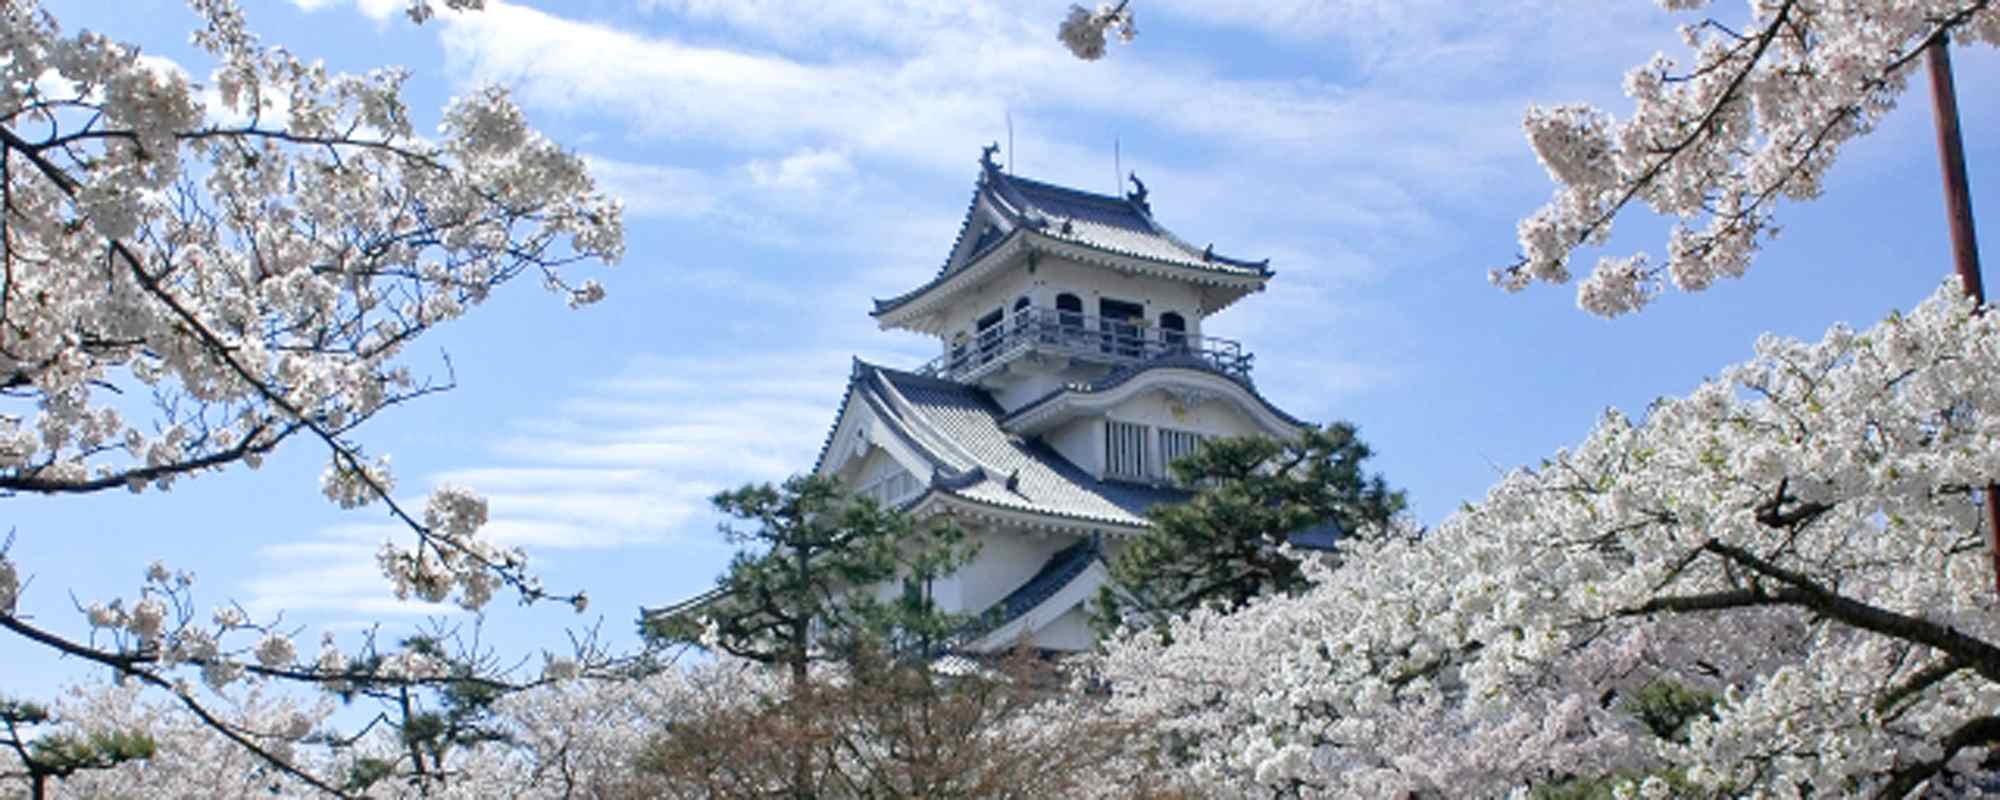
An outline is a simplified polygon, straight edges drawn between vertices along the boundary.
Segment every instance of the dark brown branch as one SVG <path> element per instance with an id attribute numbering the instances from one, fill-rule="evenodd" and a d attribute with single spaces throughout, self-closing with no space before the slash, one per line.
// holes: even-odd
<path id="1" fill-rule="evenodd" d="M 1784 509 L 1786 502 L 1797 499 L 1788 495 L 1789 477 L 1784 477 L 1780 482 L 1773 496 L 1754 508 L 1756 521 L 1768 527 L 1789 530 L 1802 527 L 1832 509 L 1831 505 L 1815 502 L 1803 502 L 1788 510 Z"/>
<path id="2" fill-rule="evenodd" d="M 1896 707 L 1904 700 L 1921 693 L 1961 671 L 1967 665 L 1956 659 L 1949 658 L 1923 668 L 1900 684 L 1887 690 L 1877 701 L 1874 707 L 1878 714 L 1893 717 Z"/>
<path id="3" fill-rule="evenodd" d="M 1942 753 L 1935 759 L 1913 763 L 1897 769 L 1890 775 L 1890 779 L 1874 796 L 1886 800 L 1897 800 L 1906 796 L 1938 773 L 1961 749 L 2000 741 L 2000 717 L 1984 716 L 1968 720 L 1955 729 L 1940 742 Z"/>
<path id="4" fill-rule="evenodd" d="M 28 492 L 44 494 L 77 494 L 94 492 L 128 485 L 133 482 L 148 483 L 161 478 L 189 473 L 220 466 L 241 459 L 250 454 L 266 454 L 299 430 L 301 425 L 294 422 L 261 442 L 268 425 L 252 429 L 237 445 L 196 458 L 155 467 L 144 467 L 121 471 L 93 479 L 74 481 L 47 479 L 34 474 L 0 477 L 0 492 Z"/>
<path id="5" fill-rule="evenodd" d="M 1785 584 L 1776 588 L 1750 588 L 1695 595 L 1657 598 L 1619 613 L 1625 617 L 1660 612 L 1694 612 L 1765 606 L 1786 606 L 1807 608 L 1827 618 L 1874 633 L 1931 647 L 1958 661 L 1989 680 L 2000 682 L 2000 647 L 1935 622 L 1889 610 L 1837 594 L 1800 573 L 1783 568 L 1738 547 L 1711 540 L 1702 548 L 1765 578 Z"/>

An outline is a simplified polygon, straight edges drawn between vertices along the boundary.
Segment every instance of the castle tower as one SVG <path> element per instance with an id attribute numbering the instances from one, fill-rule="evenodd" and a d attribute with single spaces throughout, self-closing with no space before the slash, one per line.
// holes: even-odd
<path id="1" fill-rule="evenodd" d="M 1264 288 L 1273 275 L 1267 263 L 1232 259 L 1188 243 L 1154 222 L 1143 182 L 1124 198 L 1090 193 L 1009 175 L 996 164 L 988 146 L 969 210 L 943 266 L 934 277 L 900 296 L 876 302 L 873 315 L 884 329 L 912 330 L 939 338 L 938 357 L 908 371 L 856 361 L 844 401 L 814 468 L 863 494 L 921 517 L 946 514 L 981 540 L 981 552 L 970 564 L 932 589 L 943 609 L 977 615 L 982 622 L 964 635 L 963 649 L 987 653 L 1024 642 L 1045 650 L 1072 651 L 1090 647 L 1093 600 L 1110 579 L 1103 559 L 1149 527 L 1143 511 L 1156 503 L 1185 500 L 1189 492 L 1174 485 L 1166 466 L 1210 436 L 1295 436 L 1307 425 L 1264 400 L 1251 379 L 1252 356 L 1236 342 L 1202 335 L 1205 318 Z"/>

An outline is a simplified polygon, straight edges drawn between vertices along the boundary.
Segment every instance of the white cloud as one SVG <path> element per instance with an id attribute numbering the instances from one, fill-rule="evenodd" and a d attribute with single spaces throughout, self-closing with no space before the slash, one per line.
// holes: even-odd
<path id="1" fill-rule="evenodd" d="M 902 49 L 921 48 L 940 31 L 986 29 L 1007 20 L 1003 5 L 984 2 L 937 2 L 933 0 L 824 0 L 807 4 L 791 0 L 641 0 L 640 7 L 693 20 L 724 24 L 759 41 L 771 43 L 787 49 L 822 48 L 855 38 Z"/>
<path id="2" fill-rule="evenodd" d="M 456 606 L 396 600 L 374 560 L 382 539 L 399 535 L 408 536 L 408 530 L 393 526 L 333 526 L 306 540 L 266 545 L 257 551 L 261 566 L 257 576 L 243 583 L 244 607 L 253 619 L 267 619 L 281 612 L 324 612 L 374 616 L 441 616 L 459 612 Z"/>
<path id="3" fill-rule="evenodd" d="M 424 486 L 468 486 L 488 499 L 489 521 L 479 534 L 501 544 L 529 549 L 531 570 L 540 555 L 559 550 L 701 545 L 716 521 L 708 497 L 747 482 L 774 481 L 810 469 L 843 392 L 851 358 L 844 352 L 829 350 L 743 356 L 634 358 L 622 371 L 582 385 L 548 415 L 519 420 L 490 444 L 489 456 L 473 464 L 425 476 Z M 455 607 L 395 602 L 374 561 L 384 539 L 407 543 L 413 533 L 395 524 L 333 526 L 303 540 L 269 544 L 259 550 L 260 577 L 245 584 L 246 606 L 262 614 L 284 609 L 379 615 L 420 615 L 452 612 Z M 405 507 L 420 508 L 424 499 L 411 496 Z"/>
<path id="4" fill-rule="evenodd" d="M 386 22 L 392 17 L 405 14 L 410 6 L 410 0 L 353 0 L 353 4 L 360 13 L 378 22 Z M 292 4 L 308 13 L 344 4 L 342 0 L 291 0 Z"/>
<path id="5" fill-rule="evenodd" d="M 808 148 L 790 154 L 775 162 L 767 160 L 753 160 L 746 166 L 753 181 L 758 187 L 795 191 L 818 191 L 825 187 L 827 180 L 850 176 L 856 171 L 845 153 Z"/>
<path id="6" fill-rule="evenodd" d="M 498 3 L 485 13 L 455 17 L 441 30 L 449 61 L 466 78 L 513 85 L 525 101 L 539 107 L 619 119 L 642 135 L 695 139 L 747 151 L 823 149 L 934 171 L 964 172 L 973 145 L 1001 134 L 1010 107 L 1022 119 L 1040 112 L 1111 114 L 1190 136 L 1238 145 L 1277 146 L 1279 157 L 1317 158 L 1334 151 L 1323 143 L 1348 140 L 1345 133 L 1386 118 L 1408 124 L 1425 120 L 1394 94 L 1346 90 L 1309 81 L 1222 78 L 1204 65 L 1125 62 L 1084 65 L 1070 57 L 1037 29 L 999 18 L 975 29 L 928 28 L 921 48 L 911 52 L 867 52 L 832 61 L 803 59 L 641 34 Z M 1069 139 L 1024 131 L 1024 151 L 1056 154 Z M 1426 132 L 1460 138 L 1478 135 L 1464 126 L 1435 126 Z"/>
<path id="7" fill-rule="evenodd" d="M 713 177 L 699 170 L 677 166 L 632 163 L 590 155 L 586 160 L 589 170 L 603 190 L 622 199 L 628 216 L 692 219 L 708 216 L 718 211 L 721 188 Z"/>

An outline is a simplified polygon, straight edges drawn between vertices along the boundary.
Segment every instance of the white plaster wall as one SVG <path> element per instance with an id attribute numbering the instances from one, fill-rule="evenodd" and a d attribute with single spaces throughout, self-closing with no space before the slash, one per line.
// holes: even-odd
<path id="1" fill-rule="evenodd" d="M 1006 374 L 982 381 L 1002 408 L 1010 412 L 1070 382 L 1089 379 L 1077 374 L 1079 365 L 1072 363 L 1065 365 L 1066 358 L 1032 353 L 1009 363 Z"/>
<path id="2" fill-rule="evenodd" d="M 960 294 L 953 306 L 942 313 L 943 325 L 939 353 L 947 353 L 953 338 L 963 333 L 970 348 L 976 336 L 976 323 L 979 318 L 997 309 L 1004 309 L 1003 324 L 1010 323 L 1014 303 L 1031 288 L 1030 276 L 1026 273 L 1025 262 L 1004 270 L 987 283 Z M 1040 300 L 1031 296 L 1031 303 L 1040 304 Z"/>
<path id="3" fill-rule="evenodd" d="M 1182 404 L 1164 390 L 1144 391 L 1105 411 L 1105 417 L 1121 421 L 1188 431 L 1213 436 L 1241 436 L 1262 433 L 1260 427 L 1238 407 L 1233 399 L 1214 398 L 1192 405 Z"/>
<path id="4" fill-rule="evenodd" d="M 1190 336 L 1201 335 L 1200 290 L 1191 284 L 1154 276 L 1125 275 L 1104 267 L 1089 266 L 1046 255 L 1037 255 L 1035 269 L 1031 274 L 1024 259 L 985 284 L 960 295 L 955 304 L 941 315 L 944 324 L 939 353 L 948 352 L 951 340 L 962 331 L 969 340 L 976 335 L 976 320 L 998 308 L 1005 308 L 1010 320 L 1015 301 L 1026 295 L 1034 306 L 1053 308 L 1058 293 L 1075 293 L 1082 301 L 1084 314 L 1097 316 L 1101 297 L 1139 303 L 1145 307 L 1147 319 L 1156 325 L 1162 313 L 1179 312 L 1187 322 Z"/>
<path id="5" fill-rule="evenodd" d="M 1171 477 L 1164 457 L 1160 450 L 1158 429 L 1165 428 L 1191 432 L 1213 437 L 1258 435 L 1262 430 L 1230 400 L 1213 399 L 1190 406 L 1177 401 L 1164 391 L 1146 391 L 1106 410 L 1104 419 L 1145 425 L 1153 429 L 1146 438 L 1148 472 L 1156 479 L 1165 480 Z"/>
<path id="6" fill-rule="evenodd" d="M 1232 399 L 1215 398 L 1193 405 L 1182 404 L 1163 391 L 1145 390 L 1097 415 L 1082 416 L 1043 434 L 1043 440 L 1069 461 L 1100 480 L 1104 475 L 1105 419 L 1145 425 L 1153 429 L 1168 428 L 1196 433 L 1211 437 L 1257 435 L 1263 431 Z M 1148 438 L 1148 464 L 1155 470 L 1163 470 L 1158 447 L 1157 432 Z"/>
<path id="7" fill-rule="evenodd" d="M 1035 634 L 1034 643 L 1037 647 L 1074 652 L 1092 650 L 1096 641 L 1095 633 L 1090 623 L 1088 609 L 1096 607 L 1093 598 L 1071 609 Z"/>
<path id="8" fill-rule="evenodd" d="M 848 489 L 853 490 L 869 484 L 895 470 L 903 470 L 902 466 L 880 448 L 871 446 L 866 456 L 849 461 L 839 472 L 839 476 Z"/>
<path id="9" fill-rule="evenodd" d="M 1029 579 L 1057 552 L 1077 541 L 1074 537 L 1025 535 L 1019 532 L 1004 532 L 988 530 L 977 534 L 983 545 L 978 555 L 954 576 L 957 606 L 940 606 L 952 611 L 979 612 L 997 602 Z"/>
<path id="10" fill-rule="evenodd" d="M 1126 275 L 1104 267 L 1078 264 L 1065 259 L 1043 256 L 1034 277 L 1036 287 L 1047 296 L 1046 304 L 1053 308 L 1055 295 L 1066 291 L 1078 295 L 1083 302 L 1084 314 L 1096 315 L 1099 309 L 1098 300 L 1104 298 L 1140 303 L 1145 306 L 1147 320 L 1156 324 L 1163 313 L 1178 312 L 1187 320 L 1190 335 L 1199 335 L 1201 318 L 1198 288 L 1188 283 L 1154 276 Z"/>
<path id="11" fill-rule="evenodd" d="M 1105 446 L 1105 429 L 1101 419 L 1094 417 L 1084 417 L 1045 433 L 1042 439 L 1067 460 L 1097 478 L 1102 476 Z"/>

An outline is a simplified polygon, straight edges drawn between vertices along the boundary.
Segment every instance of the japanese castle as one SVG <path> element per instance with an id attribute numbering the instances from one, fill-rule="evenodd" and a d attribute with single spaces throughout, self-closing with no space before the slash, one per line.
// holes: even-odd
<path id="1" fill-rule="evenodd" d="M 1174 483 L 1165 466 L 1209 437 L 1251 435 L 1291 437 L 1307 426 L 1260 396 L 1251 377 L 1252 356 L 1234 341 L 1202 335 L 1203 320 L 1264 287 L 1273 275 L 1266 261 L 1235 260 L 1177 237 L 1154 221 L 1143 182 L 1123 197 L 1091 193 L 1012 176 L 999 166 L 989 145 L 965 220 L 940 271 L 901 296 L 876 301 L 872 314 L 882 328 L 907 330 L 938 337 L 938 357 L 911 370 L 855 361 L 844 400 L 813 470 L 840 479 L 858 493 L 921 517 L 947 516 L 982 541 L 976 559 L 932 589 L 943 610 L 976 615 L 979 624 L 964 634 L 959 650 L 986 653 L 1021 645 L 1057 652 L 1089 649 L 1095 640 L 1090 618 L 1100 589 L 1111 580 L 1104 558 L 1147 529 L 1146 508 L 1190 496 Z"/>

